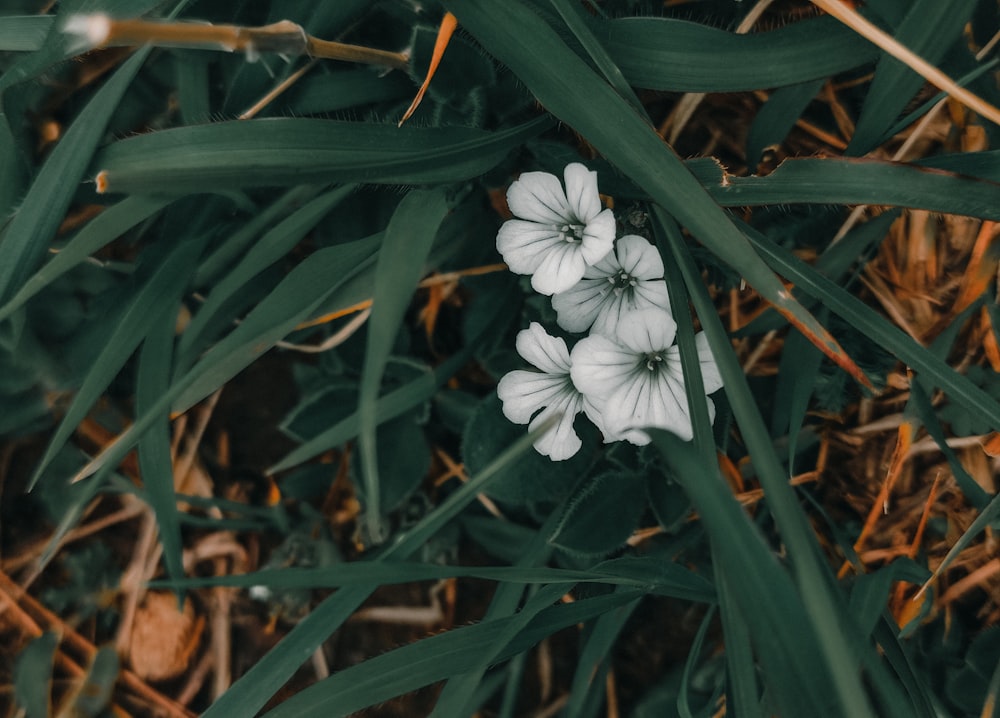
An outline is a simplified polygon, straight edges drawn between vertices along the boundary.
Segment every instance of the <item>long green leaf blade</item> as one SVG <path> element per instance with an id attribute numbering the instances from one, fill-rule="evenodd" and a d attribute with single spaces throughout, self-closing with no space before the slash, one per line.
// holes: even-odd
<path id="1" fill-rule="evenodd" d="M 6 304 L 21 286 L 40 261 L 72 200 L 76 186 L 83 178 L 85 171 L 110 119 L 123 95 L 148 54 L 149 48 L 139 51 L 123 64 L 87 104 L 46 161 L 13 219 L 0 237 L 5 259 L 0 265 L 0 303 Z"/>
<path id="2" fill-rule="evenodd" d="M 359 393 L 359 447 L 362 463 L 367 525 L 376 543 L 382 541 L 380 496 L 375 439 L 377 420 L 377 399 L 384 371 L 404 314 L 424 270 L 424 265 L 437 232 L 448 210 L 444 189 L 413 191 L 404 198 L 391 218 L 380 249 L 375 271 L 374 299 L 368 329 L 365 358 Z"/>

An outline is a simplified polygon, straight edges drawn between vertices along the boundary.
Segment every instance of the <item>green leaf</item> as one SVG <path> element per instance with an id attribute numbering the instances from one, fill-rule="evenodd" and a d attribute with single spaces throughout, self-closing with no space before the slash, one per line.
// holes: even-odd
<path id="1" fill-rule="evenodd" d="M 382 396 L 378 400 L 376 410 L 377 423 L 385 422 L 403 414 L 418 405 L 430 399 L 438 388 L 448 380 L 468 359 L 468 351 L 463 351 L 451 357 L 436 368 L 433 374 L 424 374 L 409 383 Z M 286 470 L 357 437 L 359 430 L 359 413 L 353 411 L 350 415 L 305 442 L 267 470 L 271 474 Z"/>
<path id="2" fill-rule="evenodd" d="M 269 350 L 339 290 L 347 280 L 371 264 L 378 241 L 367 239 L 319 250 L 310 255 L 287 274 L 274 290 L 256 305 L 235 330 L 214 345 L 184 377 L 174 381 L 184 386 L 172 405 L 172 411 L 183 411 L 214 391 L 260 356 Z"/>
<path id="3" fill-rule="evenodd" d="M 205 712 L 202 718 L 227 718 L 234 715 L 254 715 L 264 704 L 329 635 L 339 627 L 378 586 L 372 585 L 343 588 L 322 602 L 286 636 L 278 646 L 260 660 Z M 489 485 L 495 476 L 520 455 L 529 450 L 535 436 L 530 434 L 513 444 L 492 463 L 450 495 L 418 524 L 400 537 L 373 560 L 378 561 L 405 560 L 420 548 L 448 522 L 452 520 Z"/>
<path id="4" fill-rule="evenodd" d="M 751 168 L 755 168 L 760 161 L 766 149 L 770 147 L 780 145 L 810 103 L 820 91 L 825 80 L 813 80 L 776 89 L 758 112 L 749 129 L 746 141 L 746 157 Z"/>
<path id="5" fill-rule="evenodd" d="M 414 92 L 413 83 L 402 74 L 394 73 L 379 78 L 375 71 L 369 68 L 361 68 L 322 74 L 310 73 L 293 87 L 289 94 L 288 104 L 297 114 L 308 115 L 335 112 L 379 102 L 403 99 Z"/>
<path id="6" fill-rule="evenodd" d="M 510 150 L 550 127 L 548 119 L 540 118 L 509 129 L 492 132 L 463 127 L 433 128 L 313 119 L 267 118 L 176 128 L 129 138 L 112 144 L 99 155 L 93 165 L 99 171 L 98 190 L 107 192 L 184 194 L 249 187 L 298 185 L 305 183 L 358 182 L 399 185 L 455 182 L 480 175 L 499 163 Z"/>
<path id="7" fill-rule="evenodd" d="M 635 529 L 638 519 L 646 504 L 646 497 L 643 482 L 637 477 L 623 474 L 619 471 L 602 473 L 592 478 L 568 500 L 567 507 L 551 540 L 554 545 L 576 554 L 591 555 L 607 554 L 621 547 Z"/>
<path id="8" fill-rule="evenodd" d="M 204 54 L 197 52 L 178 52 L 173 55 L 178 89 L 177 96 L 183 123 L 188 125 L 211 120 L 211 112 L 208 62 L 204 58 Z"/>
<path id="9" fill-rule="evenodd" d="M 735 92 L 791 85 L 824 78 L 869 63 L 878 57 L 879 50 L 833 18 L 823 17 L 792 23 L 774 31 L 738 34 L 686 21 L 662 18 L 629 18 L 606 22 L 598 32 L 607 51 L 631 85 L 655 90 L 678 92 Z M 517 24 L 507 22 L 507 28 Z"/>
<path id="10" fill-rule="evenodd" d="M 767 176 L 736 177 L 726 174 L 714 160 L 695 160 L 688 165 L 698 173 L 712 197 L 724 206 L 736 206 L 804 203 L 889 205 L 1000 220 L 1000 184 L 938 171 L 920 165 L 865 159 L 788 159 Z M 729 261 L 735 267 L 739 266 L 736 261 Z"/>
<path id="11" fill-rule="evenodd" d="M 247 250 L 232 269 L 217 282 L 184 331 L 178 345 L 178 368 L 182 371 L 189 368 L 205 345 L 220 328 L 231 324 L 245 307 L 238 292 L 263 271 L 288 253 L 328 212 L 339 204 L 353 192 L 353 186 L 338 187 L 313 198 L 267 232 Z M 241 245 L 247 236 L 243 232 L 251 226 L 255 229 L 261 227 L 254 219 L 237 234 Z M 303 200 L 303 192 L 292 190 L 298 200 Z M 274 207 L 284 210 L 284 202 L 279 200 Z M 208 261 L 216 262 L 215 255 Z M 323 285 L 318 285 L 320 291 Z"/>
<path id="12" fill-rule="evenodd" d="M 380 495 L 376 503 L 383 514 L 397 509 L 420 485 L 430 469 L 432 456 L 431 451 L 422 429 L 410 413 L 381 424 L 376 432 L 377 442 L 378 474 Z M 370 505 L 362 490 L 358 496 L 364 506 Z"/>
<path id="13" fill-rule="evenodd" d="M 74 697 L 73 704 L 73 715 L 82 718 L 98 718 L 104 714 L 110 704 L 114 686 L 119 674 L 119 661 L 117 653 L 113 648 L 105 646 L 98 649 L 89 668 L 86 679 L 79 684 L 79 690 Z"/>
<path id="14" fill-rule="evenodd" d="M 36 51 L 42 48 L 45 39 L 54 24 L 55 19 L 54 15 L 38 15 L 34 16 L 5 16 L 0 26 L 0 52 L 15 52 Z"/>
<path id="15" fill-rule="evenodd" d="M 424 272 L 425 263 L 438 230 L 449 208 L 444 189 L 411 191 L 400 203 L 389 222 L 376 263 L 372 311 L 368 324 L 366 351 L 359 392 L 359 451 L 361 460 L 367 527 L 377 543 L 382 541 L 379 476 L 376 443 L 377 401 L 384 371 L 403 317 L 418 283 Z"/>
<path id="16" fill-rule="evenodd" d="M 0 320 L 5 319 L 61 276 L 84 261 L 92 254 L 132 228 L 153 216 L 169 203 L 166 199 L 138 196 L 126 199 L 108 208 L 93 219 L 32 276 L 24 284 L 9 301 L 0 308 Z"/>
<path id="17" fill-rule="evenodd" d="M 0 264 L 0 303 L 6 304 L 15 294 L 41 259 L 72 200 L 77 184 L 81 181 L 95 149 L 118 104 L 149 52 L 148 48 L 139 51 L 125 62 L 91 99 L 46 160 L 13 218 L 1 235 L 4 259 Z"/>
<path id="18" fill-rule="evenodd" d="M 138 461 L 147 500 L 155 515 L 159 538 L 162 545 L 164 563 L 169 577 L 180 578 L 185 574 L 182 559 L 183 548 L 174 482 L 174 468 L 171 454 L 169 417 L 164 411 L 159 421 L 142 435 L 138 444 Z M 168 302 L 149 319 L 149 331 L 140 351 L 136 383 L 136 413 L 140 415 L 149 411 L 159 397 L 167 391 L 171 366 L 174 334 L 179 302 Z"/>
<path id="19" fill-rule="evenodd" d="M 994 427 L 1000 427 L 1000 404 L 980 388 L 954 370 L 898 328 L 878 315 L 869 307 L 787 251 L 774 244 L 763 235 L 747 227 L 747 235 L 771 265 L 804 292 L 820 300 L 828 307 L 867 336 L 876 338 L 880 345 L 916 371 L 920 372 L 948 394 L 951 399 Z"/>
<path id="20" fill-rule="evenodd" d="M 653 441 L 689 493 L 712 540 L 713 556 L 727 577 L 740 586 L 740 592 L 733 597 L 739 602 L 740 612 L 745 617 L 763 670 L 766 688 L 778 707 L 780 715 L 851 716 L 874 715 L 861 692 L 851 698 L 840 693 L 830 680 L 826 651 L 820 648 L 821 640 L 789 575 L 778 563 L 756 528 L 748 519 L 729 491 L 716 467 L 705 465 L 690 445 L 663 431 L 650 430 Z M 843 707 L 849 703 L 855 703 L 849 711 Z"/>
<path id="21" fill-rule="evenodd" d="M 850 155 L 863 155 L 875 148 L 886 131 L 925 82 L 924 78 L 896 59 L 885 53 L 879 60 L 874 77 L 846 153 Z M 932 64 L 940 61 L 962 36 L 963 31 L 979 0 L 916 0 L 909 4 L 906 16 L 895 31 L 894 38 L 910 50 Z"/>
<path id="22" fill-rule="evenodd" d="M 162 306 L 173 304 L 187 285 L 199 247 L 196 242 L 189 240 L 174 247 L 146 283 L 139 289 L 123 311 L 60 423 L 36 469 L 31 484 L 36 481 L 132 354 L 149 331 L 148 321 L 151 314 L 156 314 Z"/>
<path id="23" fill-rule="evenodd" d="M 14 665 L 14 700 L 25 712 L 25 718 L 48 718 L 51 714 L 51 685 L 54 657 L 59 638 L 56 633 L 49 631 L 31 641 L 18 655 Z"/>
<path id="24" fill-rule="evenodd" d="M 502 645 L 511 627 L 517 627 L 516 639 L 499 650 L 495 660 L 505 659 L 526 649 L 560 629 L 602 614 L 633 601 L 638 595 L 634 592 L 621 592 L 604 596 L 546 608 L 540 611 L 522 628 L 519 614 L 454 629 L 392 651 L 340 672 L 300 692 L 265 715 L 270 718 L 322 716 L 332 718 L 343 716 L 409 691 L 462 672 L 479 660 L 484 646 Z M 531 615 L 540 606 L 535 602 L 524 609 Z M 540 596 L 547 601 L 551 596 L 543 591 Z"/>
<path id="25" fill-rule="evenodd" d="M 814 533 L 789 485 L 739 363 L 692 257 L 676 232 L 665 231 L 672 256 L 680 268 L 720 371 L 731 407 L 760 479 L 792 565 L 797 597 L 783 589 L 777 589 L 779 595 L 765 599 L 754 590 L 757 599 L 739 609 L 749 619 L 760 616 L 760 606 L 783 604 L 779 610 L 798 613 L 799 601 L 805 609 L 810 630 L 818 641 L 811 644 L 816 654 L 810 658 L 824 664 L 809 670 L 819 670 L 828 681 L 821 686 L 805 690 L 835 691 L 837 700 L 850 707 L 849 715 L 871 715 L 871 709 L 858 682 L 857 652 L 867 639 L 861 636 L 851 620 L 825 558 L 817 546 Z M 897 682 L 873 652 L 862 651 L 862 663 L 873 675 L 871 683 L 895 715 L 904 716 L 907 702 Z M 676 477 L 684 484 L 701 514 L 703 510 L 693 491 L 718 491 L 716 500 L 725 506 L 733 499 L 728 493 L 722 498 L 723 483 L 702 482 L 680 475 Z M 780 665 L 790 655 L 783 649 L 776 654 L 759 647 L 758 658 L 770 662 L 770 676 L 787 675 L 799 668 Z M 761 616 L 751 628 L 754 644 L 774 634 L 773 627 L 763 625 Z M 720 527 L 717 541 L 721 544 L 741 544 L 750 538 L 734 539 Z M 803 697 L 786 690 L 782 697 L 797 704 Z M 670 227 L 662 212 L 654 209 L 654 215 L 661 226 Z M 733 561 L 741 567 L 750 558 L 743 557 Z M 749 585 L 741 576 L 738 580 L 742 590 Z M 718 469 L 713 462 L 709 474 L 718 475 Z M 782 683 L 786 686 L 808 684 L 792 681 Z M 790 715 L 813 714 L 792 709 Z M 670 464 L 675 463 L 669 453 L 665 457 Z M 785 581 L 775 576 L 770 581 Z M 765 686 L 766 695 L 773 693 Z M 701 471 L 710 470 L 705 464 Z M 756 560 L 764 560 L 762 553 Z"/>
<path id="26" fill-rule="evenodd" d="M 585 449 L 566 461 L 554 462 L 533 450 L 523 456 L 504 471 L 490 487 L 489 494 L 493 499 L 516 506 L 526 506 L 537 502 L 558 501 L 567 496 L 590 465 L 590 453 Z M 462 437 L 462 459 L 469 471 L 475 473 L 487 465 L 518 437 L 524 436 L 525 428 L 510 422 L 502 413 L 499 399 L 493 393 L 484 399 L 473 413 Z"/>
<path id="27" fill-rule="evenodd" d="M 644 108 L 627 80 L 593 32 L 587 21 L 587 16 L 580 5 L 569 0 L 549 0 L 555 9 L 610 85 L 639 112 L 645 114 Z"/>

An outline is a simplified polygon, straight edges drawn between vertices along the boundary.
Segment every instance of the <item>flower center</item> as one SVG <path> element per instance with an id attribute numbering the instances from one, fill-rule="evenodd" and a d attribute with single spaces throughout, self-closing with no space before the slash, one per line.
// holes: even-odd
<path id="1" fill-rule="evenodd" d="M 582 241 L 585 225 L 568 223 L 556 228 L 558 228 L 561 239 L 570 243 Z"/>
<path id="2" fill-rule="evenodd" d="M 645 355 L 645 367 L 652 373 L 656 373 L 663 364 L 665 357 L 663 356 L 663 352 L 653 352 Z"/>
<path id="3" fill-rule="evenodd" d="M 608 276 L 607 280 L 610 284 L 616 296 L 620 296 L 626 289 L 633 289 L 637 284 L 637 279 L 628 274 L 625 270 L 622 270 L 615 274 Z"/>

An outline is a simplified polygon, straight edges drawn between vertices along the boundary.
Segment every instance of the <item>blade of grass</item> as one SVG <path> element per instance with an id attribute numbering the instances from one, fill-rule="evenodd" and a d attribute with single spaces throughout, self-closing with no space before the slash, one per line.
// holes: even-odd
<path id="1" fill-rule="evenodd" d="M 318 306 L 338 292 L 339 288 L 371 261 L 375 247 L 372 242 L 359 241 L 319 250 L 306 259 L 287 276 L 270 295 L 255 308 L 237 328 L 218 343 L 186 374 L 174 382 L 146 413 L 137 417 L 134 423 L 77 473 L 73 480 L 79 480 L 120 462 L 141 436 L 166 410 L 182 411 L 214 391 L 270 348 Z"/>
<path id="2" fill-rule="evenodd" d="M 712 160 L 696 160 L 698 173 L 713 198 L 723 206 L 772 205 L 803 203 L 887 205 L 916 208 L 945 213 L 959 214 L 995 220 L 1000 218 L 1000 183 L 965 177 L 918 165 L 866 159 L 823 159 L 806 158 L 786 160 L 767 176 L 735 177 L 727 174 Z"/>
<path id="3" fill-rule="evenodd" d="M 749 718 L 762 718 L 758 696 L 756 671 L 746 622 L 742 620 L 733 590 L 720 563 L 715 561 L 713 567 L 724 635 L 730 701 L 727 705 L 735 714 Z M 705 403 L 693 399 L 704 395 L 704 388 L 696 345 L 693 322 L 688 312 L 675 310 L 678 332 L 677 342 L 681 352 L 682 367 L 689 400 L 689 411 L 692 418 L 695 448 L 705 465 L 716 465 L 717 461 L 711 421 Z M 665 250 L 663 242 L 659 242 L 672 307 L 689 307 L 689 298 L 679 266 Z M 686 696 L 688 682 L 686 676 L 682 681 L 681 696 Z"/>
<path id="4" fill-rule="evenodd" d="M 645 115 L 645 110 L 629 83 L 592 30 L 580 4 L 564 0 L 549 0 L 555 9 L 607 81 L 615 90 L 622 97 L 638 112 Z"/>
<path id="5" fill-rule="evenodd" d="M 773 268 L 793 282 L 800 290 L 821 301 L 826 306 L 916 371 L 920 372 L 948 394 L 951 399 L 993 426 L 1000 429 L 1000 405 L 985 392 L 916 342 L 901 330 L 878 315 L 872 309 L 784 249 L 780 248 L 765 236 L 749 227 L 743 227 L 746 234 Z"/>
<path id="6" fill-rule="evenodd" d="M 739 364 L 701 278 L 677 228 L 661 209 L 654 208 L 653 214 L 675 263 L 680 269 L 724 380 L 724 387 L 768 499 L 770 507 L 788 550 L 803 608 L 784 607 L 789 611 L 804 610 L 802 636 L 811 636 L 812 650 L 817 652 L 810 660 L 823 663 L 822 675 L 832 678 L 831 683 L 809 688 L 827 694 L 828 706 L 841 704 L 851 716 L 873 716 L 857 674 L 851 650 L 842 632 L 844 619 L 830 571 L 819 551 L 816 540 L 781 467 Z M 696 499 L 695 492 L 710 492 L 710 485 L 703 487 L 696 481 L 685 481 L 684 486 L 704 517 L 702 502 L 709 502 L 708 510 L 732 512 L 736 505 L 729 496 L 702 494 Z M 771 573 L 770 580 L 786 586 L 780 593 L 785 602 L 792 600 L 791 588 L 767 565 L 757 569 Z M 715 553 L 751 538 L 737 539 L 731 537 L 712 544 Z M 749 618 L 760 606 L 745 605 L 742 612 Z M 776 660 L 764 650 L 757 654 L 761 660 Z M 755 558 L 743 557 L 738 561 L 761 562 L 762 554 Z M 762 624 L 755 622 L 758 643 L 761 639 Z M 803 676 L 802 687 L 816 681 Z M 711 475 L 718 475 L 718 470 L 713 461 Z M 784 695 L 778 699 L 795 700 L 796 696 Z"/>
<path id="7" fill-rule="evenodd" d="M 490 170 L 512 149 L 552 126 L 544 117 L 514 127 L 493 132 L 464 127 L 435 128 L 296 118 L 266 118 L 176 128 L 137 136 L 113 143 L 96 158 L 98 192 L 179 194 L 249 187 L 298 185 L 305 183 L 360 182 L 387 184 L 430 184 L 465 180 Z"/>
<path id="8" fill-rule="evenodd" d="M 442 690 L 431 718 L 448 718 L 455 715 L 469 715 L 479 707 L 474 701 L 479 694 L 478 690 L 484 679 L 487 665 L 480 664 L 474 669 L 449 679 Z M 562 504 L 551 512 L 541 527 L 536 531 L 516 560 L 514 568 L 519 569 L 526 568 L 530 569 L 544 564 L 552 554 L 553 548 L 549 540 L 557 527 L 564 505 Z M 499 583 L 483 619 L 495 619 L 513 614 L 520 604 L 524 593 L 524 587 L 509 581 Z M 505 690 L 506 694 L 512 696 L 509 700 L 513 701 L 520 686 L 511 685 L 512 675 Z"/>
<path id="9" fill-rule="evenodd" d="M 162 546 L 164 563 L 169 577 L 179 580 L 184 574 L 182 556 L 183 548 L 176 497 L 168 415 L 164 410 L 159 421 L 142 435 L 138 443 L 138 461 L 147 500 L 155 515 L 158 534 Z M 148 411 L 168 388 L 175 327 L 180 301 L 164 303 L 163 309 L 150 318 L 148 333 L 140 351 L 136 381 L 136 412 L 140 415 Z"/>
<path id="10" fill-rule="evenodd" d="M 715 466 L 705 465 L 692 446 L 663 431 L 648 429 L 653 441 L 694 503 L 711 539 L 713 560 L 721 564 L 723 572 L 741 587 L 738 598 L 760 661 L 767 693 L 776 704 L 778 714 L 793 716 L 874 716 L 855 675 L 859 693 L 849 697 L 831 680 L 833 667 L 816 621 L 809 616 L 802 597 L 788 574 L 779 564 L 757 529 L 748 519 L 733 497 Z"/>
<path id="11" fill-rule="evenodd" d="M 116 107 L 147 56 L 150 49 L 142 49 L 127 60 L 95 94 L 76 118 L 43 165 L 18 210 L 3 234 L 4 261 L 0 263 L 0 304 L 5 304 L 11 299 L 40 261 L 72 200 L 76 189 Z"/>
<path id="12" fill-rule="evenodd" d="M 1000 110 L 957 84 L 949 77 L 905 46 L 864 18 L 841 0 L 810 0 L 816 5 L 854 30 L 920 75 L 936 87 L 949 93 L 953 98 L 996 124 L 1000 124 Z"/>
<path id="13" fill-rule="evenodd" d="M 137 196 L 126 199 L 110 207 L 93 219 L 45 264 L 27 280 L 8 302 L 0 308 L 0 320 L 4 320 L 42 290 L 68 271 L 86 260 L 89 256 L 127 231 L 153 216 L 167 205 L 169 201 L 161 198 Z"/>
<path id="14" fill-rule="evenodd" d="M 631 602 L 599 616 L 593 623 L 579 656 L 569 692 L 569 701 L 566 705 L 563 715 L 567 718 L 584 718 L 586 705 L 593 699 L 594 692 L 603 695 L 605 688 L 604 677 L 611 660 L 611 652 L 626 623 L 641 601 L 636 599 Z"/>
<path id="15" fill-rule="evenodd" d="M 389 222 L 376 263 L 372 313 L 369 317 L 365 356 L 359 390 L 358 435 L 365 500 L 365 517 L 368 531 L 376 543 L 382 543 L 383 537 L 376 443 L 377 401 L 384 371 L 405 312 L 424 270 L 424 266 L 437 232 L 449 209 L 444 189 L 411 191 L 400 203 Z"/>
<path id="16" fill-rule="evenodd" d="M 313 198 L 261 236 L 244 254 L 228 273 L 213 284 L 211 291 L 186 328 L 178 344 L 178 372 L 186 371 L 194 362 L 198 354 L 212 337 L 212 333 L 222 327 L 230 325 L 245 308 L 237 295 L 238 291 L 260 273 L 289 252 L 329 212 L 353 192 L 354 186 L 349 185 L 331 190 Z M 245 245 L 253 228 L 253 233 L 263 225 L 254 218 L 237 235 L 234 245 Z M 316 190 L 310 187 L 308 193 L 296 188 L 288 193 L 300 201 Z M 285 201 L 279 201 L 267 214 L 271 216 L 286 208 Z M 209 262 L 216 262 L 214 254 Z"/>
<path id="17" fill-rule="evenodd" d="M 284 638 L 281 643 L 259 661 L 203 714 L 203 718 L 225 718 L 236 715 L 254 715 L 332 632 L 336 630 L 378 586 L 368 585 L 341 589 L 323 601 Z M 523 453 L 529 450 L 540 432 L 532 432 L 513 444 L 478 475 L 471 478 L 414 527 L 389 545 L 374 561 L 396 561 L 408 558 L 473 500 L 502 469 Z"/>
<path id="18" fill-rule="evenodd" d="M 266 714 L 266 718 L 306 717 L 311 716 L 333 718 L 346 715 L 387 699 L 459 673 L 471 662 L 476 660 L 483 647 L 502 640 L 514 626 L 521 628 L 521 614 L 454 629 L 395 650 L 338 673 L 302 691 Z M 543 591 L 525 606 L 524 612 L 537 612 L 523 629 L 518 631 L 517 639 L 499 653 L 498 659 L 507 658 L 528 648 L 556 631 L 604 613 L 635 599 L 638 592 L 624 592 L 543 608 L 540 604 L 551 597 L 550 593 Z"/>
<path id="19" fill-rule="evenodd" d="M 792 23 L 776 30 L 743 35 L 683 20 L 645 17 L 620 19 L 602 23 L 596 31 L 608 53 L 630 85 L 654 90 L 677 92 L 735 92 L 786 86 L 822 79 L 871 62 L 878 57 L 878 50 L 831 18 L 817 18 Z"/>
<path id="20" fill-rule="evenodd" d="M 29 486 L 33 486 L 43 472 L 148 333 L 150 316 L 155 315 L 162 306 L 173 303 L 187 285 L 199 247 L 196 242 L 189 240 L 172 249 L 150 278 L 136 293 L 121 315 L 66 412 L 37 466 Z"/>
<path id="21" fill-rule="evenodd" d="M 359 585 L 388 585 L 455 578 L 474 578 L 499 582 L 517 587 L 516 597 L 508 598 L 505 605 L 488 609 L 487 617 L 498 617 L 516 611 L 520 598 L 520 587 L 526 584 L 544 584 L 602 583 L 613 586 L 654 590 L 661 595 L 695 602 L 714 603 L 715 597 L 712 585 L 698 574 L 662 559 L 645 562 L 640 573 L 633 569 L 636 558 L 612 559 L 585 570 L 546 567 L 542 565 L 552 549 L 547 544 L 548 533 L 545 525 L 535 533 L 535 539 L 528 549 L 530 554 L 513 566 L 468 566 L 421 563 L 401 560 L 383 561 L 379 560 L 342 563 L 333 567 L 268 569 L 246 574 L 211 577 L 185 578 L 157 581 L 150 585 L 174 588 L 195 588 L 220 586 L 245 588 L 262 585 L 278 589 L 329 588 L 355 587 Z"/>
<path id="22" fill-rule="evenodd" d="M 924 78 L 909 69 L 907 65 L 890 56 L 883 56 L 878 62 L 873 80 L 869 88 L 846 153 L 850 155 L 863 155 L 875 148 L 879 140 L 924 84 Z M 978 0 L 955 0 L 945 3 L 934 0 L 917 0 L 907 7 L 906 15 L 893 34 L 895 40 L 931 63 L 938 63 L 961 37 L 964 28 L 975 9 Z"/>
<path id="23" fill-rule="evenodd" d="M 0 24 L 0 51 L 7 52 L 29 52 L 36 51 L 42 48 L 45 39 L 52 27 L 56 17 L 52 15 L 35 15 L 33 16 L 5 16 Z"/>

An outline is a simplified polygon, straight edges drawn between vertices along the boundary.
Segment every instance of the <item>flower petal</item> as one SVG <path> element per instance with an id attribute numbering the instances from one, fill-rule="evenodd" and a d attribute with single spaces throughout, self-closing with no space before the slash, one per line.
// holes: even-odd
<path id="1" fill-rule="evenodd" d="M 563 376 L 520 370 L 515 370 L 502 377 L 497 387 L 497 393 L 503 404 L 503 413 L 513 423 L 526 424 L 536 412 L 558 400 L 561 395 L 574 392 L 569 381 Z"/>
<path id="2" fill-rule="evenodd" d="M 580 250 L 581 245 L 576 243 L 563 241 L 560 245 L 550 247 L 532 276 L 531 282 L 533 289 L 539 293 L 547 296 L 568 290 L 581 280 L 586 269 L 586 264 Z"/>
<path id="3" fill-rule="evenodd" d="M 625 235 L 616 241 L 616 253 L 619 264 L 631 276 L 640 279 L 662 279 L 664 275 L 664 265 L 659 251 L 646 239 L 637 235 Z"/>
<path id="4" fill-rule="evenodd" d="M 669 298 L 664 280 L 640 280 L 635 286 L 617 295 L 613 292 L 609 293 L 609 298 L 600 308 L 591 328 L 591 332 L 601 334 L 610 337 L 615 337 L 617 328 L 626 316 L 643 309 L 656 308 L 669 311 Z"/>
<path id="5" fill-rule="evenodd" d="M 535 272 L 546 256 L 553 248 L 566 243 L 558 231 L 548 226 L 521 220 L 509 220 L 502 225 L 498 233 L 496 243 L 497 249 L 513 273 L 530 275 Z"/>
<path id="6" fill-rule="evenodd" d="M 550 336 L 538 322 L 532 322 L 528 328 L 519 332 L 516 339 L 516 348 L 521 357 L 543 372 L 554 375 L 568 376 L 570 368 L 570 356 L 565 341 L 561 338 Z"/>
<path id="7" fill-rule="evenodd" d="M 600 406 L 602 401 L 631 382 L 631 377 L 640 363 L 640 358 L 626 348 L 601 335 L 593 334 L 577 342 L 571 353 L 571 377 L 577 390 Z"/>
<path id="8" fill-rule="evenodd" d="M 575 394 L 568 396 L 561 397 L 559 402 L 549 406 L 540 413 L 529 425 L 529 431 L 534 431 L 541 423 L 560 412 L 561 416 L 556 424 L 533 443 L 534 447 L 538 452 L 554 461 L 559 461 L 569 459 L 577 453 L 582 445 L 582 441 L 575 431 L 573 426 L 575 417 L 580 410 L 580 396 Z"/>
<path id="9" fill-rule="evenodd" d="M 616 227 L 614 215 L 610 209 L 606 209 L 589 220 L 584 229 L 581 243 L 583 256 L 589 266 L 598 262 L 612 251 L 616 232 Z"/>
<path id="10" fill-rule="evenodd" d="M 660 428 L 672 431 L 685 441 L 694 437 L 688 409 L 688 400 L 683 383 L 666 372 L 645 371 L 636 374 L 633 381 L 609 398 L 603 414 L 607 427 L 619 437 L 638 445 L 649 444 L 649 437 L 641 428 Z"/>
<path id="11" fill-rule="evenodd" d="M 587 223 L 601 212 L 602 206 L 599 194 L 597 180 L 597 172 L 590 171 L 581 163 L 571 163 L 564 168 L 564 177 L 568 204 L 576 220 L 581 223 Z"/>
<path id="12" fill-rule="evenodd" d="M 544 172 L 524 172 L 511 185 L 507 192 L 508 207 L 514 216 L 524 220 L 551 225 L 561 225 L 572 222 L 573 213 L 557 176 Z"/>
<path id="13" fill-rule="evenodd" d="M 698 353 L 704 386 L 706 394 L 710 394 L 720 389 L 724 386 L 721 374 L 717 363 L 709 346 L 707 336 L 704 332 L 700 332 L 695 335 L 695 340 Z"/>
<path id="14" fill-rule="evenodd" d="M 611 285 L 606 277 L 590 279 L 585 278 L 566 291 L 552 296 L 552 307 L 557 313 L 557 322 L 563 329 L 573 332 L 583 332 L 590 329 L 602 308 L 614 297 Z"/>
<path id="15" fill-rule="evenodd" d="M 676 332 L 676 324 L 671 315 L 662 309 L 646 308 L 631 312 L 621 318 L 615 330 L 615 338 L 622 345 L 637 354 L 646 354 L 663 351 L 670 347 L 674 340 Z"/>

